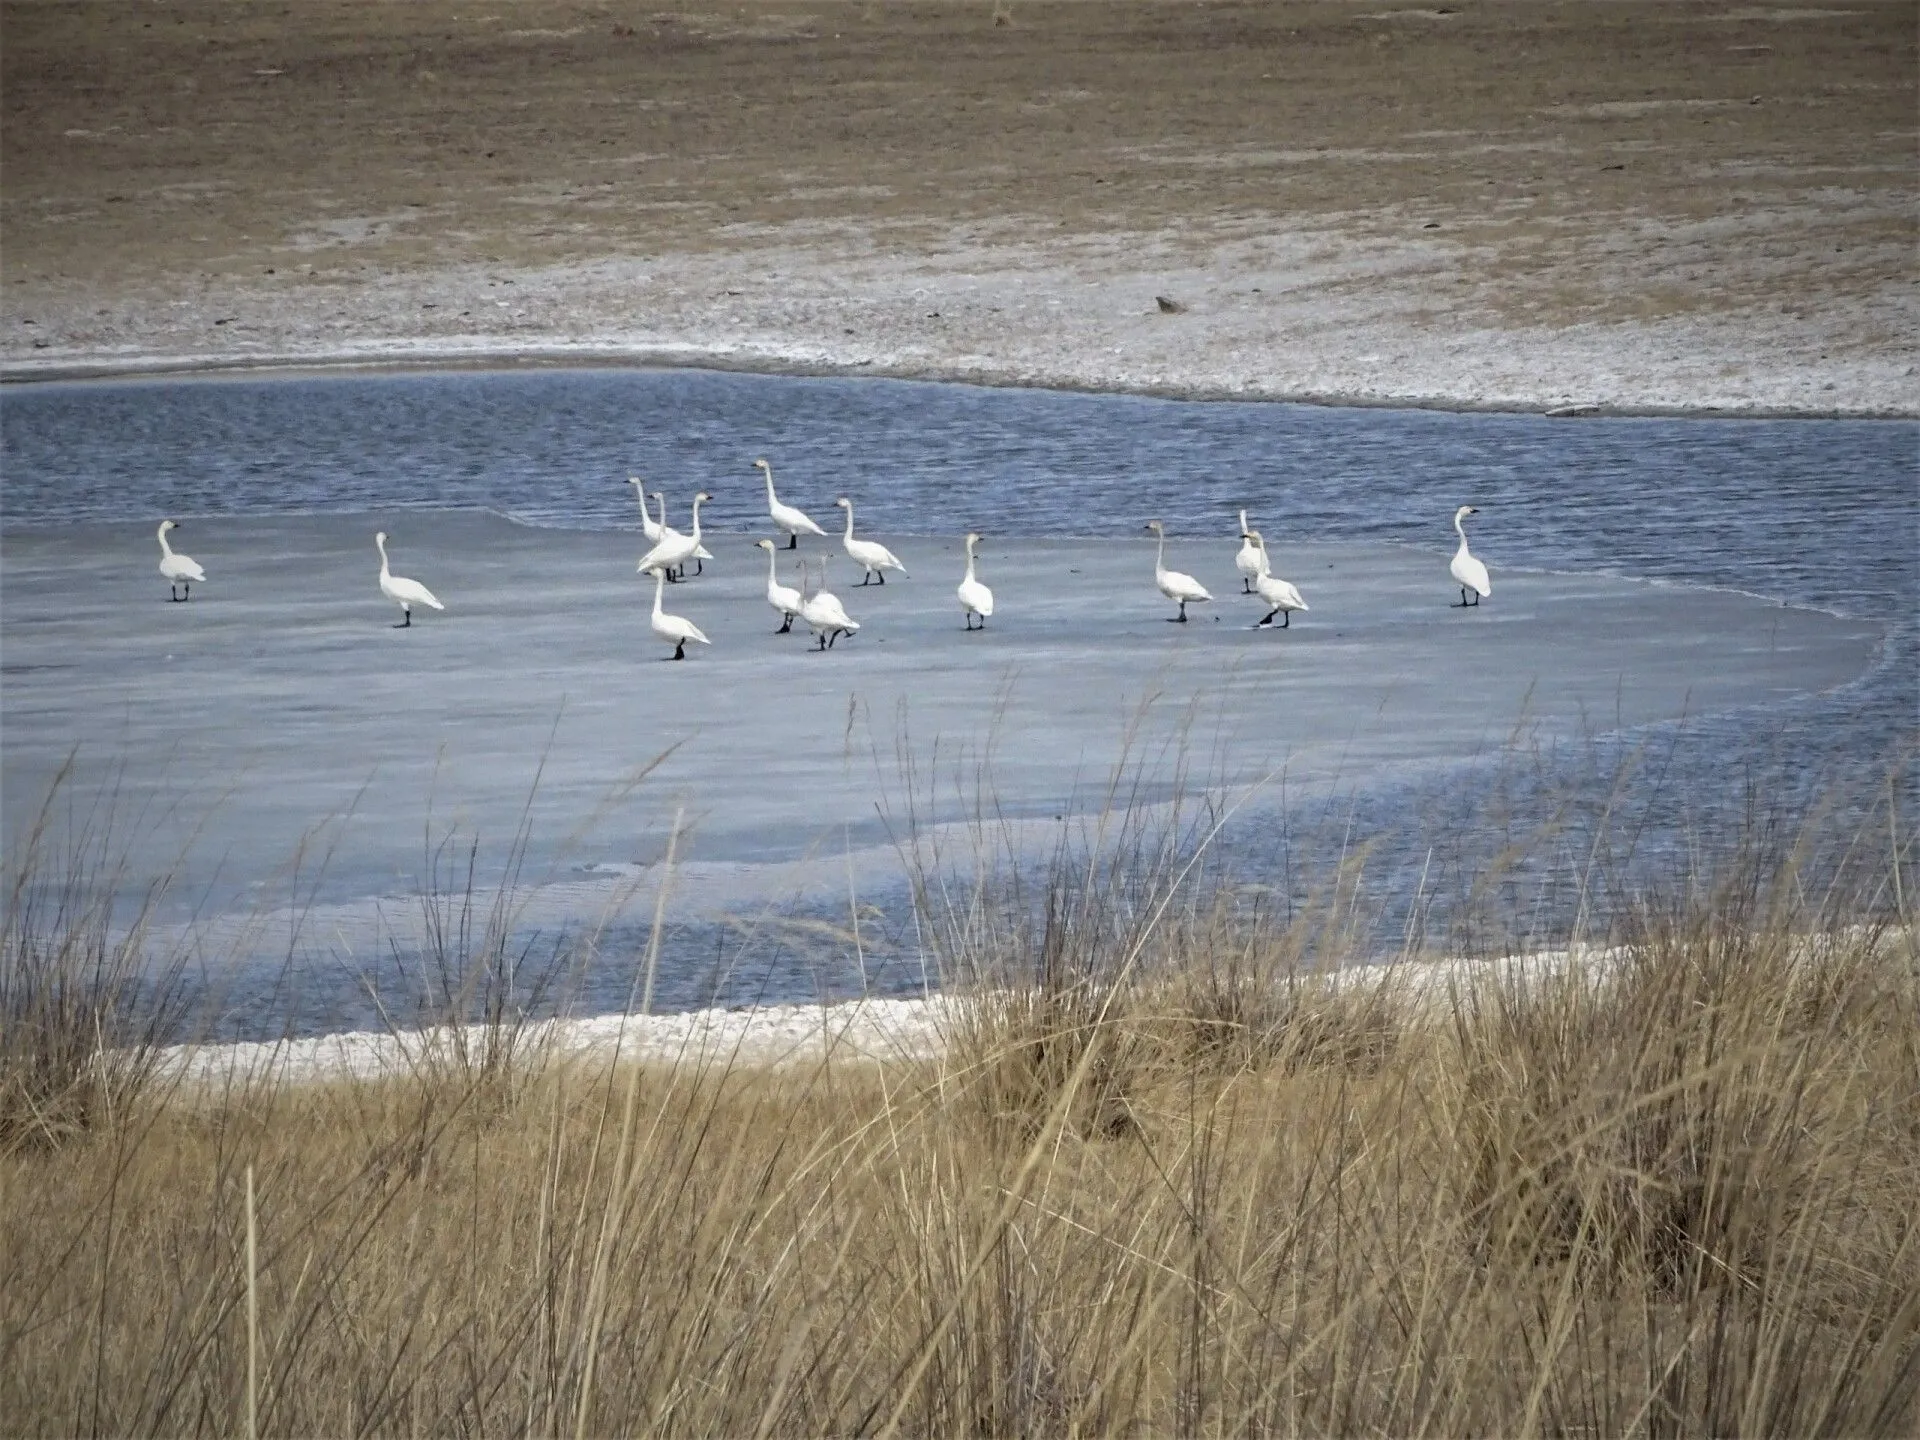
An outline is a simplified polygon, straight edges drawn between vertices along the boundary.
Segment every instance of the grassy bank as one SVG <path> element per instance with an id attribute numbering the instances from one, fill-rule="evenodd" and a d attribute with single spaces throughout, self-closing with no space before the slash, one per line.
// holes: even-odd
<path id="1" fill-rule="evenodd" d="M 712 1058 L 630 1066 L 530 1047 L 437 1053 L 400 1077 L 179 1088 L 159 1072 L 30 1053 L 102 992 L 80 985 L 61 1012 L 23 1010 L 24 980 L 7 992 L 7 1142 L 0 1169 L 0 1409 L 14 1433 L 721 1433 L 1910 1433 L 1920 1414 L 1920 983 L 1897 849 L 1884 862 L 1852 865 L 1848 886 L 1809 899 L 1790 865 L 1744 866 L 1684 903 L 1642 906 L 1606 967 L 1480 973 L 1418 996 L 1397 980 L 1335 987 L 1300 965 L 1337 944 L 1339 905 L 1283 923 L 1187 897 L 1188 869 L 1168 867 L 1142 892 L 1091 869 L 1022 904 L 973 905 L 959 929 L 976 983 L 951 1010 L 941 1058 L 883 1064 L 825 1049 L 777 1069 Z M 9 976 L 33 949 L 34 927 L 9 919 Z M 114 974 L 110 946 L 75 944 L 72 953 Z"/>

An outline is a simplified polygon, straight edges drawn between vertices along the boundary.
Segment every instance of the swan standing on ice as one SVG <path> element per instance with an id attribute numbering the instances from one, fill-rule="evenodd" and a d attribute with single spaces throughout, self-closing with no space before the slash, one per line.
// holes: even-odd
<path id="1" fill-rule="evenodd" d="M 1253 594 L 1253 582 L 1259 577 L 1270 573 L 1263 546 L 1256 546 L 1249 537 L 1251 533 L 1247 520 L 1247 512 L 1244 508 L 1239 511 L 1240 531 L 1243 543 L 1236 555 L 1235 564 L 1243 579 L 1243 594 Z"/>
<path id="2" fill-rule="evenodd" d="M 650 622 L 651 631 L 663 639 L 674 643 L 676 647 L 671 659 L 677 661 L 684 659 L 684 645 L 690 641 L 705 645 L 711 643 L 701 630 L 690 621 L 680 616 L 663 613 L 662 599 L 665 576 L 664 567 L 651 567 L 657 583 Z"/>
<path id="3" fill-rule="evenodd" d="M 766 481 L 769 512 L 776 528 L 786 531 L 789 536 L 788 550 L 796 549 L 801 533 L 824 537 L 825 532 L 802 511 L 780 501 L 775 493 L 770 463 L 763 457 L 753 462 L 754 467 L 763 471 Z"/>
<path id="4" fill-rule="evenodd" d="M 635 487 L 642 519 L 643 533 L 650 546 L 659 542 L 663 534 L 663 526 L 654 519 L 648 505 L 648 495 L 641 477 L 633 476 L 626 482 Z"/>
<path id="5" fill-rule="evenodd" d="M 664 524 L 664 501 L 662 505 L 662 518 L 663 536 L 640 560 L 636 570 L 642 573 L 657 568 L 665 572 L 664 579 L 676 579 L 674 572 L 677 568 L 683 572 L 686 561 L 695 557 L 700 548 L 701 531 L 699 512 L 700 503 L 711 498 L 705 491 L 696 494 L 693 504 L 693 522 L 691 535 L 681 535 Z"/>
<path id="6" fill-rule="evenodd" d="M 654 492 L 653 497 L 660 507 L 660 519 L 654 527 L 655 534 L 651 537 L 656 541 L 668 537 L 679 537 L 681 533 L 666 523 L 666 508 L 663 492 Z M 692 557 L 696 562 L 696 576 L 703 574 L 703 563 L 705 559 L 714 558 L 703 544 L 696 542 Z M 681 567 L 684 572 L 684 562 Z"/>
<path id="7" fill-rule="evenodd" d="M 1460 538 L 1460 544 L 1450 563 L 1450 573 L 1461 588 L 1462 600 L 1453 608 L 1465 608 L 1470 605 L 1477 606 L 1481 598 L 1490 597 L 1491 590 L 1489 573 L 1485 564 L 1470 554 L 1462 522 L 1467 515 L 1477 513 L 1477 506 L 1465 505 L 1458 509 L 1454 518 L 1454 527 Z"/>
<path id="8" fill-rule="evenodd" d="M 967 562 L 965 576 L 956 590 L 965 616 L 967 630 L 974 630 L 973 617 L 978 616 L 981 622 L 978 629 L 985 630 L 985 620 L 993 614 L 993 595 L 991 589 L 976 578 L 974 548 L 982 537 L 976 533 L 968 532 L 965 543 Z"/>
<path id="9" fill-rule="evenodd" d="M 1156 519 L 1147 523 L 1147 528 L 1158 536 L 1155 573 L 1156 584 L 1163 595 L 1179 603 L 1179 614 L 1175 617 L 1168 617 L 1170 621 L 1187 622 L 1186 604 L 1211 601 L 1211 595 L 1195 578 L 1182 572 L 1167 570 L 1164 565 L 1165 536 L 1162 522 Z"/>
<path id="10" fill-rule="evenodd" d="M 816 636 L 816 649 L 828 649 L 841 634 L 851 635 L 861 627 L 850 618 L 839 600 L 826 589 L 828 561 L 824 554 L 820 561 L 820 586 L 811 596 L 806 594 L 806 565 L 802 564 L 802 594 L 800 615 Z"/>
<path id="11" fill-rule="evenodd" d="M 426 587 L 413 579 L 391 575 L 386 548 L 387 536 L 385 532 L 376 532 L 376 543 L 381 559 L 379 586 L 384 596 L 402 605 L 403 621 L 392 628 L 409 628 L 411 623 L 411 608 L 416 602 L 438 611 L 446 608 Z"/>
<path id="12" fill-rule="evenodd" d="M 169 530 L 177 528 L 177 522 L 167 518 L 158 527 L 157 536 L 162 553 L 158 568 L 163 577 L 168 579 L 170 584 L 170 600 L 179 601 L 190 599 L 191 582 L 205 582 L 203 568 L 191 558 L 173 551 L 167 537 Z"/>
<path id="13" fill-rule="evenodd" d="M 763 539 L 754 542 L 757 547 L 765 550 L 769 557 L 769 570 L 766 594 L 768 603 L 782 616 L 782 624 L 775 633 L 781 634 L 790 633 L 793 617 L 801 611 L 802 600 L 801 591 L 780 585 L 777 579 L 777 563 L 776 548 L 772 541 Z"/>
<path id="14" fill-rule="evenodd" d="M 1256 628 L 1270 626 L 1275 615 L 1282 615 L 1281 628 L 1290 628 L 1290 614 L 1296 611 L 1305 612 L 1310 609 L 1297 588 L 1288 581 L 1272 576 L 1263 536 L 1257 531 L 1248 531 L 1245 538 L 1249 546 L 1257 546 L 1261 561 L 1261 569 L 1254 582 L 1256 591 L 1260 598 L 1273 609 L 1257 624 Z"/>
<path id="15" fill-rule="evenodd" d="M 877 542 L 856 540 L 853 535 L 853 505 L 848 497 L 842 496 L 835 501 L 836 506 L 845 509 L 847 516 L 843 545 L 849 556 L 864 567 L 865 573 L 859 585 L 864 586 L 872 582 L 874 576 L 878 575 L 880 585 L 885 583 L 885 571 L 892 568 L 901 572 L 904 578 L 909 578 L 901 561 L 883 545 Z"/>

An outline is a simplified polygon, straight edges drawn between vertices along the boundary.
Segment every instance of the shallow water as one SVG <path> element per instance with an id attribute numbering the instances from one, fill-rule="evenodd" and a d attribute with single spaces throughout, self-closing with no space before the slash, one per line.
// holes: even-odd
<path id="1" fill-rule="evenodd" d="M 847 774 L 801 784 L 775 839 L 710 812 L 692 846 L 698 888 L 739 901 L 747 928 L 695 906 L 676 911 L 659 989 L 665 1005 L 919 987 L 923 963 L 869 788 L 897 706 L 919 705 L 916 736 L 983 744 L 1001 685 L 1017 687 L 995 763 L 1010 814 L 1040 816 L 1093 794 L 1117 752 L 1124 710 L 1167 679 L 1209 703 L 1192 775 L 1214 782 L 1285 772 L 1225 834 L 1231 870 L 1293 905 L 1341 854 L 1362 850 L 1386 938 L 1490 944 L 1486 879 L 1503 847 L 1531 844 L 1491 893 L 1507 933 L 1561 934 L 1579 915 L 1578 879 L 1603 864 L 1622 886 L 1701 860 L 1760 820 L 1794 825 L 1818 797 L 1841 797 L 1822 823 L 1836 836 L 1857 821 L 1920 726 L 1915 426 L 1897 423 L 1580 419 L 1327 409 L 673 371 L 545 371 L 95 382 L 0 390 L 5 564 L 5 821 L 10 843 L 66 744 L 112 750 L 147 811 L 230 763 L 235 714 L 276 716 L 210 836 L 231 899 L 270 892 L 298 835 L 376 760 L 433 776 L 394 801 L 413 861 L 388 856 L 359 812 L 320 896 L 339 935 L 369 907 L 416 911 L 423 796 L 442 795 L 441 821 L 505 847 L 560 692 L 572 696 L 541 822 L 562 826 L 619 757 L 680 735 L 672 782 L 710 787 L 801 761 L 757 735 L 756 719 L 806 716 Z M 941 539 L 900 542 L 924 573 L 869 597 L 842 571 L 836 588 L 879 622 L 819 671 L 762 641 L 761 555 L 728 538 L 709 577 L 674 594 L 716 632 L 699 666 L 653 668 L 631 564 L 632 472 L 667 490 L 678 514 L 703 485 L 713 528 L 747 534 L 764 520 L 756 455 L 772 458 L 783 497 L 828 524 L 840 492 L 858 501 L 862 529 Z M 1317 605 L 1288 636 L 1162 626 L 1140 524 L 1165 518 L 1179 565 L 1201 571 L 1233 621 L 1234 510 L 1244 503 Z M 365 645 L 388 638 L 363 551 L 375 522 L 405 534 L 418 572 L 460 595 L 399 662 L 460 691 L 378 682 L 425 725 L 404 743 L 333 693 L 358 687 Z M 406 968 L 379 927 L 324 950 L 297 981 L 300 1028 L 368 1023 L 363 973 Z M 580 850 L 535 917 L 545 932 L 597 909 L 607 886 L 658 857 L 667 802 L 646 790 L 649 835 Z M 1002 608 L 989 649 L 948 639 L 956 532 L 983 529 Z M 162 706 L 123 678 L 146 646 L 179 642 L 229 715 Z M 1497 590 L 1481 616 L 1444 611 L 1452 507 L 1467 502 Z M 168 513 L 212 575 L 190 611 L 156 604 L 152 526 Z M 584 996 L 594 1006 L 625 1002 L 648 907 L 611 924 Z M 740 695 L 742 714 L 702 739 L 660 688 L 667 677 Z M 801 921 L 843 922 L 856 867 L 872 953 L 804 940 Z M 274 1023 L 288 997 L 236 981 L 231 1029 Z M 865 772 L 844 759 L 838 714 L 860 700 Z M 780 866 L 826 838 L 847 852 L 843 870 Z M 470 687 L 489 664 L 512 674 L 505 698 Z"/>

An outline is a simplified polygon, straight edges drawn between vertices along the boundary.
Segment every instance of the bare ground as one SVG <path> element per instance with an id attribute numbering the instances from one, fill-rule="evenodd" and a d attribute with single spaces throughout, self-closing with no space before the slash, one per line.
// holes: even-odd
<path id="1" fill-rule="evenodd" d="M 1213 393 L 1476 404 L 1915 414 L 1915 34 L 1910 6 L 1873 0 L 1828 9 L 1715 3 L 1215 4 L 1026 3 L 992 4 L 758 3 L 673 12 L 555 0 L 240 5 L 229 0 L 6 0 L 3 39 L 0 364 L 12 372 L 309 358 L 600 355 Z"/>

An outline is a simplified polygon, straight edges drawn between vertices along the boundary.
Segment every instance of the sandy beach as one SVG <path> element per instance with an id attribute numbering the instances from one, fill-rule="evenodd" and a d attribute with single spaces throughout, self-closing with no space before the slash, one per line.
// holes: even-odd
<path id="1" fill-rule="evenodd" d="M 1875 415 L 1920 413 L 1913 255 L 1915 40 L 1907 7 L 1525 3 L 1453 6 L 759 3 L 708 12 L 629 13 L 565 0 L 530 0 L 493 13 L 443 0 L 393 7 L 348 0 L 272 15 L 206 0 L 142 9 L 9 0 L 5 7 L 0 371 L 10 377 L 261 364 L 601 360 L 957 378 L 997 383 L 1466 408 Z"/>

